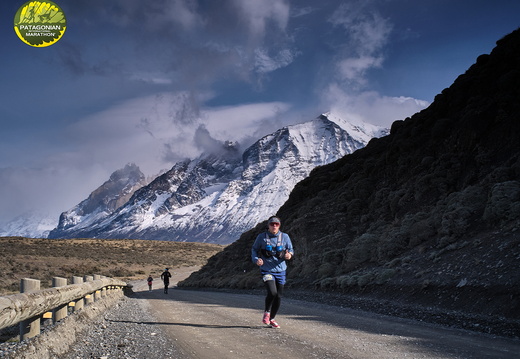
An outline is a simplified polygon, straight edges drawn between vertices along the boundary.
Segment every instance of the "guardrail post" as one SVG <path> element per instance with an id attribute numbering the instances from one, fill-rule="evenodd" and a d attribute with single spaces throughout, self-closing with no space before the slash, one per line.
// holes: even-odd
<path id="1" fill-rule="evenodd" d="M 83 309 L 84 305 L 84 298 L 81 298 L 77 300 L 76 299 L 74 307 L 74 311 L 77 311 Z M 73 276 L 72 279 L 72 284 L 80 284 L 84 283 L 84 279 L 81 277 L 77 276 Z"/>
<path id="2" fill-rule="evenodd" d="M 106 297 L 108 294 L 107 287 L 103 287 L 101 291 L 101 295 L 102 297 Z M 103 277 L 103 279 L 107 277 L 105 276 L 101 276 L 102 279 Z"/>
<path id="3" fill-rule="evenodd" d="M 55 323 L 61 320 L 67 316 L 68 312 L 68 304 L 65 304 L 58 307 L 53 310 L 53 323 Z M 67 280 L 66 278 L 58 277 L 53 277 L 52 282 L 52 286 L 55 287 L 59 287 L 66 286 L 67 284 Z"/>
<path id="4" fill-rule="evenodd" d="M 85 299 L 85 303 L 86 305 L 90 304 L 94 302 L 94 295 L 95 294 L 91 293 L 87 295 L 86 295 Z M 85 282 L 94 281 L 94 277 L 93 276 L 89 276 L 85 275 L 84 278 Z"/>
<path id="5" fill-rule="evenodd" d="M 36 336 L 40 334 L 40 316 L 36 316 L 34 317 L 20 322 L 20 341 Z M 21 280 L 20 288 L 20 292 L 23 293 L 32 292 L 40 290 L 40 282 L 41 281 L 27 278 Z"/>
<path id="6" fill-rule="evenodd" d="M 101 290 L 96 290 L 95 294 L 94 295 L 94 301 L 99 301 L 101 298 Z M 93 276 L 94 280 L 98 280 L 101 279 L 101 275 L 94 274 L 96 275 Z"/>

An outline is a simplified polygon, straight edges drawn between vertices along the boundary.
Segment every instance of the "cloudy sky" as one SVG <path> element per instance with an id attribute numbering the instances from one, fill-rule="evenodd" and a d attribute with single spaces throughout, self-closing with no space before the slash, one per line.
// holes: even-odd
<path id="1" fill-rule="evenodd" d="M 0 5 L 0 122 L 0 224 L 28 210 L 46 211 L 56 216 L 83 200 L 115 170 L 130 162 L 136 163 L 146 175 L 152 175 L 186 157 L 194 158 L 216 141 L 233 140 L 247 146 L 251 141 L 286 125 L 310 120 L 324 112 L 331 111 L 343 117 L 388 127 L 394 120 L 403 119 L 424 108 L 472 64 L 480 54 L 489 53 L 497 40 L 520 26 L 520 0 L 227 0 L 55 0 L 67 17 L 67 28 L 63 38 L 50 47 L 38 48 L 25 45 L 13 31 L 14 14 L 25 1 L 3 0 Z"/>

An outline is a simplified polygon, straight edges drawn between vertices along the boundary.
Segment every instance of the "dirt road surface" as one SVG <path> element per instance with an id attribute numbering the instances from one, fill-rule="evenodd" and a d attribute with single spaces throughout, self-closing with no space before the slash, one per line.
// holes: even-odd
<path id="1" fill-rule="evenodd" d="M 478 333 L 450 328 L 350 309 L 284 298 L 277 320 L 281 329 L 270 328 L 261 323 L 264 296 L 258 295 L 183 290 L 171 288 L 166 295 L 160 287 L 160 280 L 156 280 L 154 290 L 150 292 L 143 280 L 134 286 L 135 296 L 144 301 L 140 304 L 149 311 L 156 320 L 153 324 L 160 326 L 176 345 L 185 358 L 258 358 L 266 356 L 283 359 L 296 358 L 353 358 L 358 359 L 371 358 L 516 358 L 520 358 L 520 341 Z M 187 276 L 191 269 L 174 272 L 172 285 Z"/>

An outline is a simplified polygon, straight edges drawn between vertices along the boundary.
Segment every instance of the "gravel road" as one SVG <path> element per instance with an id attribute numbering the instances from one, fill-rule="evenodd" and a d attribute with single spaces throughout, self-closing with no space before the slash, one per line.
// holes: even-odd
<path id="1" fill-rule="evenodd" d="M 263 295 L 227 293 L 171 289 L 167 295 L 159 288 L 149 292 L 144 282 L 135 283 L 133 296 L 122 300 L 119 304 L 99 318 L 86 335 L 78 341 L 64 359 L 91 358 L 145 358 L 149 359 L 182 358 L 247 358 L 267 356 L 281 358 L 462 358 L 519 358 L 520 340 L 493 336 L 464 330 L 450 328 L 356 310 L 292 299 L 284 299 L 277 319 L 282 329 L 270 329 L 261 323 Z"/>
<path id="2" fill-rule="evenodd" d="M 45 354 L 36 357 L 58 359 L 109 359 L 236 358 L 276 357 L 281 359 L 298 358 L 388 359 L 415 358 L 519 358 L 520 340 L 497 336 L 378 314 L 351 308 L 284 297 L 277 320 L 282 329 L 269 328 L 261 323 L 264 295 L 210 291 L 194 291 L 171 288 L 168 294 L 164 294 L 157 278 L 154 290 L 149 292 L 145 281 L 134 282 L 134 295 L 117 300 L 117 304 L 87 322 L 88 328 L 76 336 L 76 340 L 66 354 Z M 4 343 L 0 348 L 0 357 L 18 358 L 23 356 L 9 354 L 13 349 L 13 343 Z M 184 268 L 173 273 L 172 284 L 186 277 L 195 268 Z M 61 333 L 50 335 L 44 342 L 49 345 L 57 345 L 64 334 L 63 329 Z M 21 346 L 32 346 L 30 341 Z M 30 355 L 22 358 L 35 358 Z"/>

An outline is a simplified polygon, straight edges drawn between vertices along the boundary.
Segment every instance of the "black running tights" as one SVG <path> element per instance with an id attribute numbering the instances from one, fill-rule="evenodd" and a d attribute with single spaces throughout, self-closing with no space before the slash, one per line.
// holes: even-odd
<path id="1" fill-rule="evenodd" d="M 274 280 L 269 280 L 264 282 L 267 290 L 267 295 L 265 299 L 265 311 L 270 312 L 270 319 L 274 319 L 277 313 L 280 306 L 284 285 L 279 283 Z"/>

